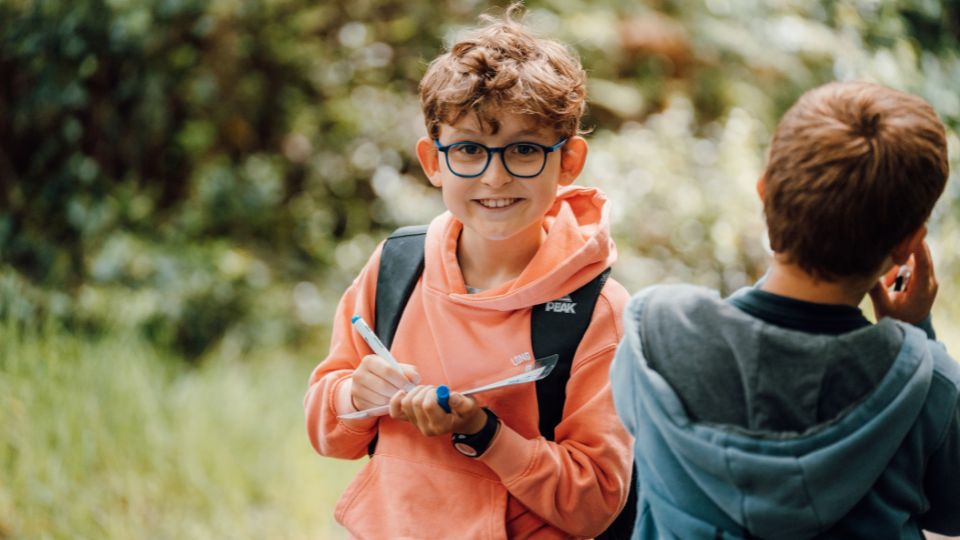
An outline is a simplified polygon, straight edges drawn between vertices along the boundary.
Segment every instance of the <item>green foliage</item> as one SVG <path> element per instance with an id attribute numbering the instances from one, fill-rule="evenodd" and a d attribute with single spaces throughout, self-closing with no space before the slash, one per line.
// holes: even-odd
<path id="1" fill-rule="evenodd" d="M 336 261 L 336 247 L 345 239 L 395 222 L 387 211 L 375 205 L 371 177 L 381 167 L 384 186 L 410 167 L 410 156 L 401 156 L 399 148 L 411 146 L 416 103 L 399 104 L 415 87 L 425 43 L 436 49 L 436 38 L 415 32 L 415 17 L 429 13 L 426 1 L 413 10 L 394 5 L 336 7 L 293 2 L 130 2 L 95 0 L 65 1 L 0 3 L 0 74 L 0 117 L 12 119 L 0 126 L 0 260 L 34 285 L 67 292 L 68 315 L 85 319 L 83 327 L 100 332 L 111 313 L 85 313 L 80 299 L 86 288 L 151 287 L 159 298 L 153 310 L 140 313 L 139 323 L 147 335 L 192 357 L 201 353 L 230 329 L 249 321 L 264 286 L 263 274 L 282 276 L 286 281 L 321 277 Z M 257 276 L 234 276 L 217 262 L 230 250 L 243 252 Z M 46 310 L 41 297 L 34 310 Z"/>
<path id="2" fill-rule="evenodd" d="M 424 182 L 412 150 L 423 129 L 415 89 L 428 61 L 492 4 L 474 0 L 363 0 L 355 2 L 148 0 L 19 0 L 0 3 L 0 117 L 0 174 L 0 267 L 7 284 L 0 311 L 19 318 L 49 312 L 75 329 L 95 335 L 129 327 L 168 349 L 195 359 L 221 340 L 273 346 L 305 343 L 327 319 L 339 293 L 386 231 L 399 224 L 424 222 L 443 209 L 435 192 Z M 764 264 L 762 228 L 750 186 L 760 171 L 769 134 L 782 111 L 806 89 L 834 78 L 867 78 L 923 95 L 950 125 L 953 148 L 960 119 L 959 6 L 956 2 L 833 0 L 659 0 L 647 2 L 548 0 L 529 2 L 529 22 L 537 31 L 573 45 L 589 72 L 591 153 L 582 183 L 601 185 L 617 203 L 613 223 L 622 256 L 617 274 L 631 289 L 665 279 L 691 280 L 728 290 L 754 279 Z M 933 223 L 934 244 L 956 242 L 955 226 L 943 217 L 960 205 L 960 193 L 954 181 Z M 960 276 L 960 259 L 937 249 L 943 282 L 953 284 Z"/>

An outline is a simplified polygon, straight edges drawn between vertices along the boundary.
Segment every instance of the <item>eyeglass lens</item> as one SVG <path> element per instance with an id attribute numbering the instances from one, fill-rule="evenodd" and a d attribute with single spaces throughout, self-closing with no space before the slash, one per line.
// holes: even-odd
<path id="1" fill-rule="evenodd" d="M 537 176 L 542 170 L 546 161 L 546 153 L 544 149 L 535 145 L 520 142 L 510 144 L 504 147 L 501 156 L 502 161 L 509 174 L 521 177 Z M 482 174 L 488 165 L 490 160 L 489 151 L 483 146 L 478 144 L 466 142 L 452 145 L 447 152 L 448 167 L 456 174 L 464 176 L 476 176 Z"/>

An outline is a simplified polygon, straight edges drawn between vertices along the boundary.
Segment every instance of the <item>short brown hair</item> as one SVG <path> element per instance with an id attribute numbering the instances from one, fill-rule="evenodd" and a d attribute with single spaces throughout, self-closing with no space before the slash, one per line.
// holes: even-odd
<path id="1" fill-rule="evenodd" d="M 894 246 L 926 222 L 936 201 L 943 192 L 948 174 L 947 150 L 944 127 L 931 106 L 920 98 L 876 84 L 861 82 L 830 83 L 807 92 L 790 108 L 779 123 L 771 145 L 765 176 L 764 210 L 772 249 L 815 277 L 830 281 L 844 277 L 868 276 L 877 271 Z"/>
<path id="2" fill-rule="evenodd" d="M 536 37 L 511 16 L 521 9 L 520 4 L 512 4 L 502 20 L 487 16 L 480 17 L 487 24 L 472 31 L 431 63 L 420 84 L 420 99 L 428 134 L 433 138 L 438 138 L 441 124 L 454 124 L 469 112 L 475 113 L 482 127 L 496 133 L 499 128 L 498 114 L 506 111 L 530 116 L 543 125 L 552 128 L 560 135 L 569 137 L 580 133 L 579 124 L 585 108 L 586 76 L 577 57 L 560 43 Z"/>

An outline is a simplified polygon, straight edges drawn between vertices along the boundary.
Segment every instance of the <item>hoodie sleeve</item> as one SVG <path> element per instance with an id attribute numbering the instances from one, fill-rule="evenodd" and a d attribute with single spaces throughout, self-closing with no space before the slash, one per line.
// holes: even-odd
<path id="1" fill-rule="evenodd" d="M 628 294 L 621 286 L 611 280 L 599 298 L 590 327 L 584 336 L 573 364 L 568 384 L 563 418 L 556 428 L 556 443 L 542 437 L 527 439 L 504 423 L 488 451 L 479 458 L 496 473 L 512 495 L 533 512 L 554 526 L 576 536 L 594 537 L 606 528 L 622 508 L 628 494 L 632 462 L 632 440 L 618 419 L 611 396 L 609 377 L 610 364 L 622 332 L 620 316 Z"/>
<path id="2" fill-rule="evenodd" d="M 378 418 L 343 421 L 337 415 L 355 411 L 350 398 L 351 377 L 362 357 L 373 353 L 359 335 L 352 330 L 351 320 L 354 315 L 360 315 L 367 321 L 373 321 L 376 283 L 382 243 L 375 251 L 361 272 L 341 298 L 336 311 L 331 338 L 329 354 L 312 372 L 304 402 L 307 432 L 312 445 L 319 454 L 331 457 L 355 459 L 365 456 L 369 445 L 377 431 Z"/>

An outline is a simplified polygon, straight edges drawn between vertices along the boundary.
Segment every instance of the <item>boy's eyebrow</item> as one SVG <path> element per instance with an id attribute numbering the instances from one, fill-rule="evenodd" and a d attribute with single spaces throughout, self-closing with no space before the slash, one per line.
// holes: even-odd
<path id="1" fill-rule="evenodd" d="M 462 135 L 475 136 L 482 135 L 482 133 L 471 129 L 456 128 L 452 128 L 453 135 Z"/>
<path id="2" fill-rule="evenodd" d="M 453 136 L 483 136 L 484 133 L 470 129 L 464 128 L 452 128 Z M 545 136 L 540 130 L 536 129 L 528 128 L 512 134 L 513 137 Z"/>
<path id="3" fill-rule="evenodd" d="M 536 129 L 524 129 L 514 134 L 514 136 L 518 137 L 531 136 L 545 136 L 540 130 Z"/>

